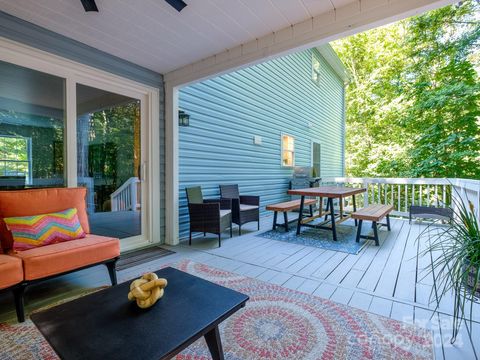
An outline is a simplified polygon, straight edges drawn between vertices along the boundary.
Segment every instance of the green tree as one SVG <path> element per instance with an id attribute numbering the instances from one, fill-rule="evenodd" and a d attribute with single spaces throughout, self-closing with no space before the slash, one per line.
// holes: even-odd
<path id="1" fill-rule="evenodd" d="M 406 70 L 407 79 L 413 79 L 408 84 L 408 95 L 413 105 L 407 111 L 406 124 L 408 128 L 413 129 L 414 145 L 410 152 L 411 158 L 411 176 L 418 176 L 476 178 L 480 177 L 480 157 L 479 121 L 480 111 L 479 102 L 480 86 L 478 75 L 471 57 L 478 43 L 480 28 L 474 16 L 478 4 L 471 2 L 446 7 L 409 20 L 406 41 L 410 45 L 409 54 L 412 62 Z"/>
<path id="2" fill-rule="evenodd" d="M 446 7 L 412 18 L 343 39 L 332 44 L 351 73 L 351 80 L 347 90 L 347 131 L 346 154 L 347 174 L 353 176 L 480 177 L 479 150 L 479 95 L 478 54 L 474 51 L 479 44 L 478 1 L 466 1 L 461 4 Z"/>

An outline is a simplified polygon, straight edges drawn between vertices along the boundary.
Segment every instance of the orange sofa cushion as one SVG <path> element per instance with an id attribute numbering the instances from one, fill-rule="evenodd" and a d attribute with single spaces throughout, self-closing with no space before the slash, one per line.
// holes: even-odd
<path id="1" fill-rule="evenodd" d="M 50 245 L 27 250 L 13 254 L 13 256 L 17 257 L 23 261 L 24 273 L 25 280 L 34 280 L 69 271 L 118 257 L 120 254 L 120 244 L 119 239 L 89 234 L 85 238 Z"/>
<path id="2" fill-rule="evenodd" d="M 23 281 L 23 270 L 22 263 L 21 259 L 11 256 L 0 254 L 0 289 L 4 289 L 17 284 Z"/>
<path id="3" fill-rule="evenodd" d="M 70 208 L 76 208 L 78 213 L 78 217 L 85 233 L 90 232 L 85 200 L 86 194 L 86 188 L 47 188 L 43 189 L 38 189 L 11 191 L 0 191 L 0 237 L 2 248 L 7 250 L 12 248 L 13 244 L 12 234 L 7 228 L 3 219 L 9 217 L 29 216 L 57 212 Z"/>

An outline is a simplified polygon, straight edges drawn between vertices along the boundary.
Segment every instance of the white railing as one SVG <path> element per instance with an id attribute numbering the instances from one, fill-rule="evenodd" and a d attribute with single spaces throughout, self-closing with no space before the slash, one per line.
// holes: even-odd
<path id="1" fill-rule="evenodd" d="M 356 187 L 364 187 L 367 191 L 359 196 L 363 202 L 364 207 L 371 203 L 384 204 L 389 204 L 394 206 L 394 210 L 392 214 L 400 216 L 408 216 L 410 205 L 446 207 L 454 206 L 454 199 L 460 199 L 467 200 L 473 203 L 478 217 L 480 208 L 480 180 L 453 179 L 439 178 L 363 178 L 341 177 L 333 177 L 322 179 L 322 184 L 331 184 L 346 185 Z M 351 206 L 351 199 L 346 199 L 347 203 L 346 206 Z"/>
<path id="2" fill-rule="evenodd" d="M 110 195 L 111 203 L 111 207 L 112 211 L 125 211 L 132 210 L 136 211 L 139 207 L 138 200 L 138 187 L 140 180 L 136 177 L 131 177 L 114 192 Z"/>
<path id="3" fill-rule="evenodd" d="M 480 219 L 480 180 L 462 179 L 450 179 L 455 191 L 453 193 L 457 200 L 454 204 L 462 200 L 465 204 L 472 203 L 476 213 L 477 219 Z"/>

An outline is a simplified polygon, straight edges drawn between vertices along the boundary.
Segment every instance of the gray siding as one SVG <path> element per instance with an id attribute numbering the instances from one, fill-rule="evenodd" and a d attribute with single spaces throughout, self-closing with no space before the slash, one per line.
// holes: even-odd
<path id="1" fill-rule="evenodd" d="M 311 156 L 311 140 L 322 144 L 321 173 L 323 177 L 343 175 L 344 119 L 344 83 L 316 50 L 308 50 L 244 69 L 184 88 L 180 92 L 179 107 L 190 115 L 190 127 L 180 127 L 180 222 L 181 236 L 185 236 L 188 226 L 188 216 L 184 187 L 201 185 L 206 197 L 218 197 L 218 185 L 222 183 L 238 183 L 242 193 L 261 195 L 262 208 L 267 204 L 285 200 L 292 169 L 281 166 L 281 134 L 285 133 L 295 137 L 295 166 L 310 166 Z M 320 87 L 311 80 L 311 57 L 313 53 L 321 62 L 321 82 Z M 254 134 L 262 137 L 262 145 L 253 145 Z"/>
<path id="2" fill-rule="evenodd" d="M 28 45 L 53 54 L 121 76 L 159 89 L 160 105 L 160 115 L 158 120 L 160 129 L 160 186 L 160 197 L 161 201 L 160 206 L 161 213 L 160 226 L 161 241 L 164 242 L 165 230 L 165 223 L 164 219 L 165 209 L 165 197 L 164 193 L 165 185 L 165 164 L 164 119 L 164 96 L 163 75 L 124 60 L 69 38 L 0 11 L 0 36 L 12 40 Z"/>

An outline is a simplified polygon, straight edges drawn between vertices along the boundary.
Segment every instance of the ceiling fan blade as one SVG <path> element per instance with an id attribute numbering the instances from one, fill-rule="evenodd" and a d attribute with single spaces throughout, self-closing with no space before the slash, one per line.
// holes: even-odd
<path id="1" fill-rule="evenodd" d="M 86 12 L 97 12 L 99 11 L 96 5 L 95 0 L 81 0 L 81 2 Z"/>
<path id="2" fill-rule="evenodd" d="M 165 1 L 179 12 L 184 9 L 187 5 L 184 1 L 180 0 L 165 0 Z"/>

